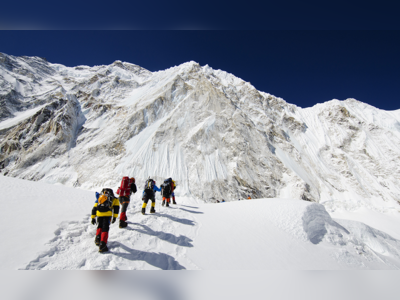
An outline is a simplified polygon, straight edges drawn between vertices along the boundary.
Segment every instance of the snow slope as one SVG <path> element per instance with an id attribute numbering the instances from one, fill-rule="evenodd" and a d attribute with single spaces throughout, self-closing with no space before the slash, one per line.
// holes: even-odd
<path id="1" fill-rule="evenodd" d="M 59 230 L 59 224 L 64 221 L 72 223 L 77 222 L 87 215 L 88 208 L 93 202 L 92 192 L 70 188 L 59 185 L 52 185 L 41 182 L 33 182 L 0 176 L 1 183 L 0 184 L 2 192 L 1 203 L 4 213 L 1 219 L 0 239 L 3 245 L 2 250 L 2 254 L 1 269 L 15 269 L 23 266 L 24 263 L 32 259 L 32 255 L 50 247 L 46 244 L 50 240 L 54 238 L 54 234 Z"/>
<path id="2" fill-rule="evenodd" d="M 352 215 L 338 207 L 331 216 L 323 205 L 300 200 L 270 198 L 207 204 L 200 200 L 188 197 L 177 197 L 177 204 L 169 208 L 160 206 L 159 193 L 157 195 L 156 214 L 141 215 L 141 188 L 131 201 L 127 214 L 129 226 L 125 229 L 119 229 L 117 223 L 111 225 L 109 241 L 110 253 L 100 254 L 94 244 L 95 227 L 90 222 L 90 212 L 95 199 L 94 192 L 37 182 L 33 182 L 0 176 L 0 188 L 6 195 L 0 199 L 2 207 L 12 207 L 12 211 L 1 219 L 0 238 L 3 242 L 0 265 L 2 270 L 22 269 L 93 270 L 107 269 L 115 270 L 301 270 L 400 269 L 400 234 L 397 229 L 400 224 L 400 214 L 392 212 L 380 213 L 365 208 L 355 209 Z"/>

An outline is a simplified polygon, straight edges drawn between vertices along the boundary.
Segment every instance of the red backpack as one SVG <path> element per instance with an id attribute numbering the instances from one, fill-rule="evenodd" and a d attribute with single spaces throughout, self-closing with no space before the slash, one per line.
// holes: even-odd
<path id="1" fill-rule="evenodd" d="M 121 184 L 117 191 L 117 194 L 120 196 L 129 197 L 130 195 L 130 180 L 128 176 L 122 178 Z"/>

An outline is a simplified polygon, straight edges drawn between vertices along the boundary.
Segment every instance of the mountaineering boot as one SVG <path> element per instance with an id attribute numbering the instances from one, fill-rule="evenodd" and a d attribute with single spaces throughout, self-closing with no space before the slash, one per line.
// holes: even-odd
<path id="1" fill-rule="evenodd" d="M 173 204 L 177 204 L 175 200 L 174 199 Z"/>
<path id="2" fill-rule="evenodd" d="M 120 220 L 119 224 L 119 228 L 123 228 L 127 227 L 127 222 L 125 221 Z"/>
<path id="3" fill-rule="evenodd" d="M 151 207 L 150 213 L 155 213 L 155 202 L 152 202 Z"/>
<path id="4" fill-rule="evenodd" d="M 123 221 L 127 221 L 126 212 L 121 212 L 120 216 L 120 220 Z"/>
<path id="5" fill-rule="evenodd" d="M 99 247 L 99 252 L 107 252 L 109 250 L 106 243 L 102 241 L 101 240 Z"/>
<path id="6" fill-rule="evenodd" d="M 166 205 L 165 204 L 165 200 L 162 201 L 162 206 Z"/>
<path id="7" fill-rule="evenodd" d="M 101 240 L 102 229 L 101 228 L 97 228 L 96 232 L 95 243 L 98 247 Z"/>
<path id="8" fill-rule="evenodd" d="M 144 202 L 142 206 L 142 211 L 141 211 L 144 216 L 145 214 L 145 212 L 147 204 L 148 203 Z M 145 201 L 145 200 L 143 197 L 143 201 Z"/>
<path id="9" fill-rule="evenodd" d="M 166 207 L 169 207 L 169 202 L 167 202 L 166 205 Z"/>
<path id="10" fill-rule="evenodd" d="M 99 246 L 101 237 L 100 235 L 96 235 L 95 238 L 95 242 L 96 246 Z"/>

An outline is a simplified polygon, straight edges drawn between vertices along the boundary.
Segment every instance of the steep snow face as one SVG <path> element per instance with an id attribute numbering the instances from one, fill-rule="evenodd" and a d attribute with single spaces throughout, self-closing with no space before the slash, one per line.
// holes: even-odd
<path id="1" fill-rule="evenodd" d="M 39 58 L 20 58 L 1 54 L 0 59 L 1 99 L 7 102 L 8 109 L 1 112 L 0 135 L 0 166 L 4 175 L 92 189 L 98 186 L 117 187 L 122 176 L 134 176 L 139 186 L 150 176 L 159 183 L 167 177 L 173 177 L 178 182 L 177 195 L 198 197 L 208 202 L 223 198 L 229 201 L 247 198 L 248 194 L 253 198 L 271 197 L 294 198 L 324 203 L 333 209 L 342 203 L 359 203 L 379 209 L 394 209 L 400 199 L 400 172 L 397 161 L 400 156 L 400 111 L 389 112 L 380 110 L 353 99 L 342 101 L 335 100 L 309 108 L 303 109 L 287 103 L 282 99 L 256 90 L 251 84 L 223 71 L 191 62 L 153 73 L 133 64 L 117 61 L 108 66 L 80 66 L 73 68 L 47 62 Z M 35 79 L 27 77 L 30 71 Z"/>
<path id="2" fill-rule="evenodd" d="M 0 53 L 0 101 L 1 105 L 0 118 L 0 122 L 15 116 L 15 112 L 25 111 L 44 104 L 48 102 L 51 93 L 58 93 L 54 90 L 59 90 L 58 86 L 53 84 L 51 78 L 55 73 L 54 69 L 50 67 L 48 63 L 43 59 L 36 57 L 18 57 L 18 58 Z M 41 97 L 36 98 L 37 94 Z"/>
<path id="3" fill-rule="evenodd" d="M 307 131 L 300 135 L 289 135 L 304 161 L 316 171 L 313 181 L 319 184 L 320 197 L 321 201 L 360 199 L 369 199 L 368 205 L 380 202 L 379 206 L 391 207 L 393 200 L 399 201 L 400 197 L 399 180 L 400 171 L 398 162 L 400 157 L 400 127 L 399 110 L 391 112 L 379 110 L 368 105 L 352 99 L 344 101 L 335 100 L 306 109 L 296 111 L 295 116 L 307 126 Z"/>

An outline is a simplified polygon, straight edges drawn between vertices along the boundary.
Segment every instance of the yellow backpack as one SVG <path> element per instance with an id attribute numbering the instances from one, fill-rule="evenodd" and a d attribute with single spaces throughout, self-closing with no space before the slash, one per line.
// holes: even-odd
<path id="1" fill-rule="evenodd" d="M 111 210 L 113 200 L 111 196 L 107 193 L 103 193 L 103 194 L 99 196 L 98 201 L 98 205 L 97 207 L 99 212 L 106 212 Z"/>

